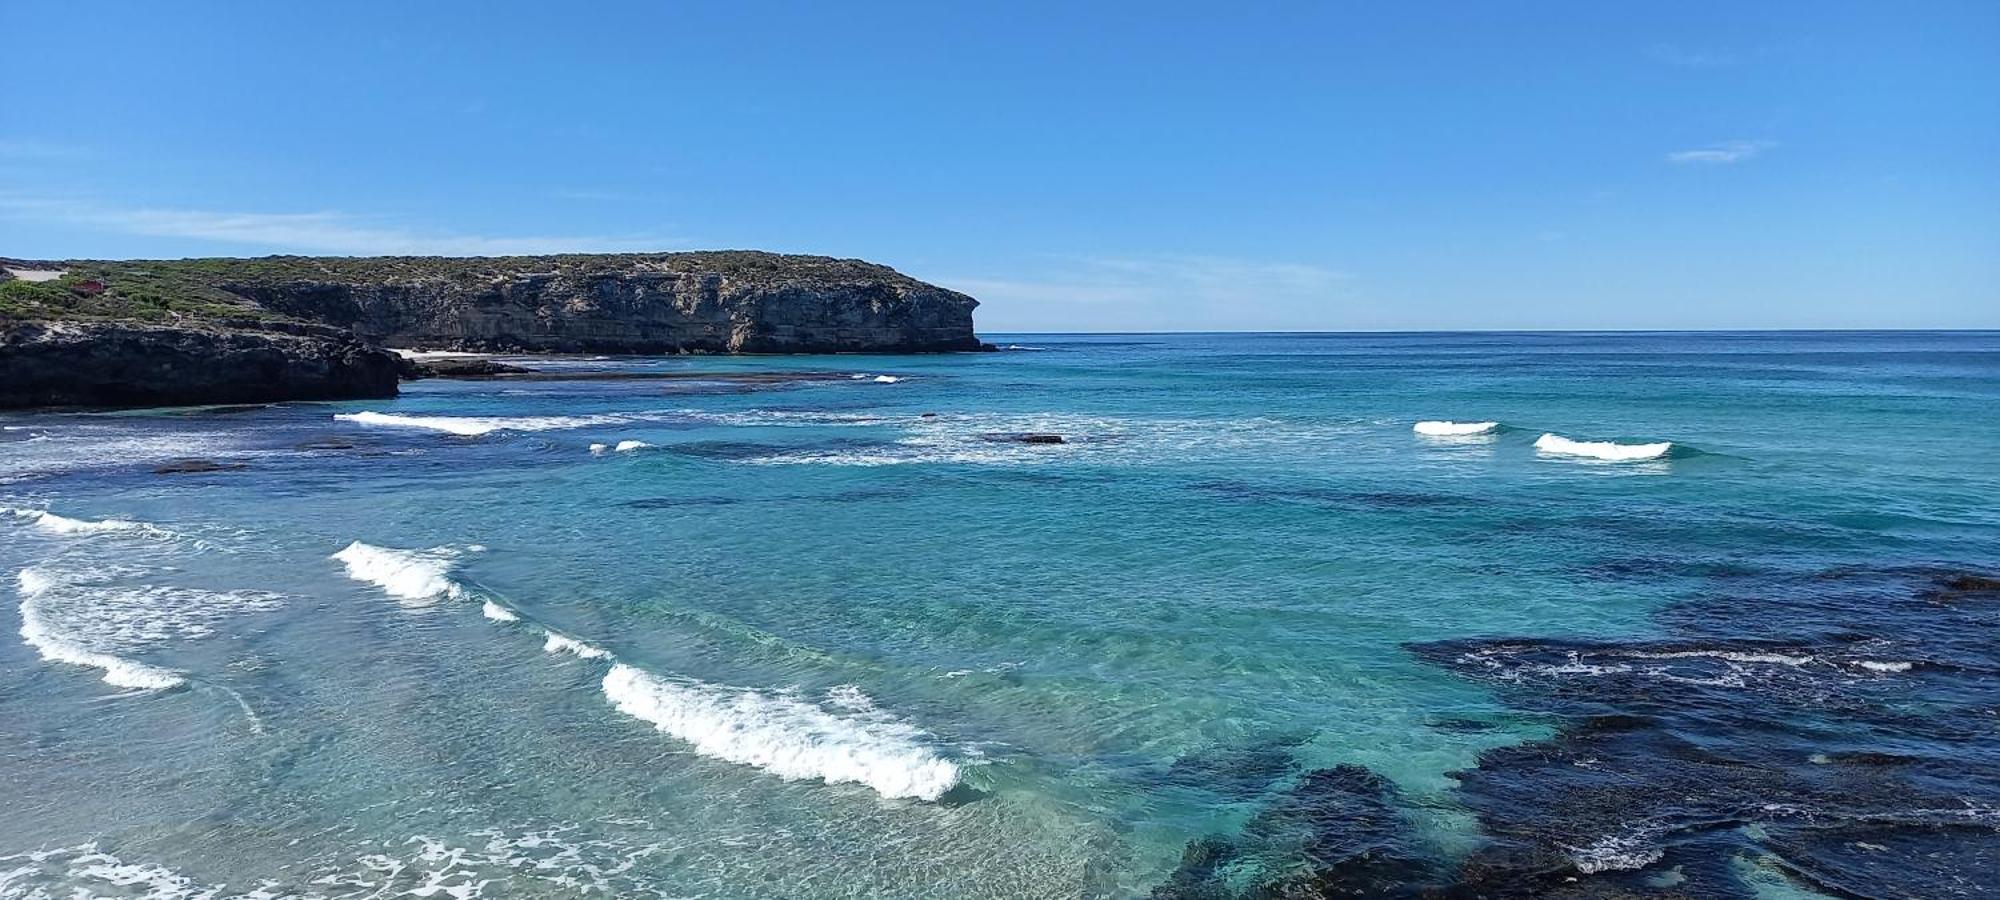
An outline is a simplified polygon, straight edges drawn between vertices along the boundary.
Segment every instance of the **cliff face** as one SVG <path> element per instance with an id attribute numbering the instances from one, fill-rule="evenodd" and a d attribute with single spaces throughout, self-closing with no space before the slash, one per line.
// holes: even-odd
<path id="1" fill-rule="evenodd" d="M 656 256 L 551 257 L 538 266 L 497 265 L 485 260 L 437 260 L 438 268 L 363 279 L 337 269 L 304 277 L 221 278 L 217 286 L 274 312 L 351 329 L 364 338 L 389 346 L 473 350 L 638 353 L 716 352 L 721 353 L 915 352 L 979 349 L 972 323 L 973 298 L 911 279 L 886 268 L 853 261 L 760 254 L 693 254 Z"/>
<path id="2" fill-rule="evenodd" d="M 974 299 L 859 260 L 730 251 L 707 253 L 580 255 L 484 258 L 383 257 L 30 262 L 0 259 L 0 406 L 216 403 L 385 396 L 395 391 L 394 360 L 378 347 L 534 352 L 683 353 L 927 352 L 981 349 L 972 325 Z"/>
<path id="3" fill-rule="evenodd" d="M 44 406 L 155 406 L 394 396 L 397 390 L 399 363 L 394 353 L 368 346 L 352 335 L 329 329 L 303 333 L 196 328 L 112 322 L 0 322 L 0 408 Z"/>

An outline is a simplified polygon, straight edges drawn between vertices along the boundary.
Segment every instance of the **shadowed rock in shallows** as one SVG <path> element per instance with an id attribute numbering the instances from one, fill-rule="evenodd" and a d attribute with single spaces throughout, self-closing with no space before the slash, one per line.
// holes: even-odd
<path id="1" fill-rule="evenodd" d="M 395 356 L 336 329 L 302 327 L 295 333 L 181 327 L 113 322 L 0 322 L 0 408 L 40 406 L 157 406 L 385 397 L 397 392 L 398 368 Z"/>

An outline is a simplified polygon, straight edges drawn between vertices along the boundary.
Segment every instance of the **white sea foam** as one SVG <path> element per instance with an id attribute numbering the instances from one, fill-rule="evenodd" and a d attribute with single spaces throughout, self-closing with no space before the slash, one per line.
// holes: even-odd
<path id="1" fill-rule="evenodd" d="M 67 517 L 43 510 L 0 507 L 0 515 L 9 515 L 30 523 L 40 530 L 52 534 L 75 536 L 122 533 L 159 540 L 175 540 L 183 537 L 179 533 L 144 522 L 120 519 L 90 520 Z"/>
<path id="2" fill-rule="evenodd" d="M 520 620 L 519 615 L 508 609 L 490 600 L 485 600 L 482 606 L 482 614 L 489 619 L 501 622 L 515 622 Z"/>
<path id="3" fill-rule="evenodd" d="M 363 411 L 364 412 L 335 414 L 335 419 L 368 426 L 413 428 L 440 431 L 462 436 L 480 436 L 499 431 L 527 432 L 572 429 L 585 427 L 626 423 L 642 417 L 612 414 L 576 416 L 540 416 L 512 417 L 490 416 L 422 416 Z"/>
<path id="4" fill-rule="evenodd" d="M 826 694 L 827 702 L 838 707 L 860 712 L 874 712 L 876 708 L 872 699 L 855 684 L 843 684 L 829 689 Z"/>
<path id="5" fill-rule="evenodd" d="M 1494 421 L 1472 422 L 1463 422 L 1436 420 L 1427 420 L 1414 423 L 1413 429 L 1415 433 L 1428 436 L 1464 436 L 1488 434 L 1499 428 L 1499 423 Z"/>
<path id="6" fill-rule="evenodd" d="M 103 670 L 103 681 L 116 686 L 147 690 L 172 688 L 184 682 L 183 676 L 178 672 L 110 654 L 91 650 L 66 637 L 47 621 L 37 596 L 46 588 L 33 577 L 34 569 L 19 573 L 22 600 L 19 611 L 22 622 L 19 632 L 25 643 L 34 648 L 43 660 Z"/>
<path id="7" fill-rule="evenodd" d="M 593 455 L 602 455 L 610 451 L 610 446 L 603 443 L 591 443 L 588 447 L 588 451 Z"/>
<path id="8" fill-rule="evenodd" d="M 254 591 L 218 592 L 159 585 L 118 585 L 122 570 L 102 569 L 95 572 L 66 572 L 33 565 L 17 573 L 22 639 L 47 661 L 102 669 L 105 682 L 122 687 L 163 690 L 184 682 L 182 673 L 133 660 L 129 654 L 172 640 L 202 638 L 214 633 L 222 620 L 245 613 L 273 609 L 283 604 L 277 595 Z"/>
<path id="9" fill-rule="evenodd" d="M 663 896 L 638 867 L 641 861 L 668 849 L 663 844 L 588 838 L 596 829 L 570 824 L 530 830 L 483 828 L 453 840 L 418 834 L 401 841 L 370 841 L 360 847 L 315 855 L 312 859 L 272 870 L 287 875 L 284 881 L 263 881 L 257 884 L 203 883 L 157 862 L 126 860 L 103 850 L 96 842 L 0 856 L 0 899 L 39 900 L 128 897 L 150 900 L 353 900 L 389 897 L 452 898 L 539 896 Z"/>
<path id="10" fill-rule="evenodd" d="M 1859 660 L 1857 665 L 1870 671 L 1881 673 L 1901 673 L 1910 671 L 1914 666 L 1912 662 L 1904 661 Z"/>
<path id="11" fill-rule="evenodd" d="M 491 356 L 491 354 L 461 351 L 435 350 L 422 350 L 402 348 L 392 348 L 392 352 L 407 359 L 417 360 L 483 358 Z"/>
<path id="12" fill-rule="evenodd" d="M 291 452 L 248 446 L 259 438 L 257 429 L 240 427 L 228 432 L 208 432 L 175 428 L 163 431 L 157 418 L 116 419 L 109 416 L 37 427 L 37 439 L 30 441 L 0 441 L 0 483 L 69 472 L 96 471 L 157 464 L 178 459 L 197 458 L 240 460 Z M 172 420 L 178 427 L 185 421 Z"/>
<path id="13" fill-rule="evenodd" d="M 355 541 L 331 557 L 344 563 L 350 578 L 374 584 L 392 596 L 410 605 L 425 605 L 440 598 L 457 599 L 465 597 L 465 589 L 449 576 L 456 565 L 456 555 L 448 549 L 421 551 L 386 548 Z"/>
<path id="14" fill-rule="evenodd" d="M 1623 444 L 1606 441 L 1577 441 L 1551 433 L 1545 433 L 1536 440 L 1534 446 L 1537 451 L 1552 455 L 1583 457 L 1607 461 L 1633 461 L 1657 459 L 1666 455 L 1673 447 L 1672 442 L 1662 442 L 1638 444 Z"/>
<path id="15" fill-rule="evenodd" d="M 848 449 L 803 449 L 738 460 L 741 465 L 827 465 L 865 467 L 910 464 L 961 464 L 1028 466 L 1085 459 L 1141 465 L 1201 458 L 1238 458 L 1245 453 L 1275 453 L 1322 454 L 1328 442 L 1378 427 L 1356 423 L 1304 422 L 1259 417 L 1235 419 L 1135 418 L 1043 413 L 965 413 L 946 416 L 855 419 L 851 424 L 895 426 L 902 433 L 891 442 Z M 1004 439 L 1005 434 L 1063 434 L 1064 444 L 1028 444 Z M 811 424 L 845 424 L 825 419 Z M 782 424 L 746 421 L 741 424 Z"/>
<path id="16" fill-rule="evenodd" d="M 883 716 L 844 717 L 799 700 L 756 691 L 656 676 L 626 664 L 614 664 L 603 680 L 603 693 L 620 711 L 653 724 L 659 730 L 691 745 L 701 755 L 761 768 L 787 780 L 817 779 L 829 783 L 851 782 L 866 785 L 886 797 L 936 800 L 960 781 L 960 768 L 928 747 L 923 731 Z"/>
<path id="17" fill-rule="evenodd" d="M 552 631 L 547 631 L 544 652 L 555 654 L 567 652 L 586 659 L 608 659 L 612 654 L 602 649 Z"/>
<path id="18" fill-rule="evenodd" d="M 713 412 L 695 409 L 677 410 L 676 417 L 690 421 L 711 424 L 753 427 L 767 426 L 780 427 L 849 427 L 883 425 L 906 420 L 908 416 L 896 417 L 873 414 L 807 410 L 790 410 L 778 409 L 729 412 Z M 864 379 L 870 376 L 856 376 Z"/>
<path id="19" fill-rule="evenodd" d="M 874 383 L 887 384 L 892 384 L 900 382 L 902 378 L 898 376 L 886 375 L 877 375 L 872 379 Z"/>
<path id="20" fill-rule="evenodd" d="M 1718 650 L 1689 650 L 1687 651 L 1649 652 L 1635 651 L 1625 655 L 1649 659 L 1677 659 L 1710 658 L 1742 663 L 1783 665 L 1797 667 L 1813 662 L 1815 658 L 1810 655 L 1787 654 L 1771 652 L 1753 652 Z"/>
<path id="21" fill-rule="evenodd" d="M 1583 847 L 1567 847 L 1571 859 L 1579 872 L 1590 874 L 1612 871 L 1640 869 L 1657 862 L 1665 856 L 1663 850 L 1646 842 L 1639 836 L 1624 835 L 1604 838 Z"/>
<path id="22" fill-rule="evenodd" d="M 626 453 L 634 452 L 643 449 L 649 448 L 653 445 L 642 441 L 634 440 L 624 440 L 617 443 L 614 448 L 615 452 Z"/>

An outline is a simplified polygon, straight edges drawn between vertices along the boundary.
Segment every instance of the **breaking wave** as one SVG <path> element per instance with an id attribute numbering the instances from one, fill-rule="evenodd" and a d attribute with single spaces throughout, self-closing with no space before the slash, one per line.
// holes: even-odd
<path id="1" fill-rule="evenodd" d="M 414 428 L 439 431 L 462 436 L 480 436 L 499 431 L 527 432 L 571 429 L 594 426 L 629 423 L 639 417 L 613 414 L 578 416 L 532 416 L 518 417 L 476 416 L 419 416 L 363 411 L 364 412 L 335 414 L 334 419 L 369 426 Z"/>
<path id="2" fill-rule="evenodd" d="M 385 548 L 356 541 L 330 557 L 343 562 L 350 578 L 376 585 L 392 596 L 410 605 L 425 605 L 440 598 L 461 599 L 466 595 L 464 587 L 450 577 L 456 566 L 457 553 L 447 548 L 420 551 Z"/>
<path id="3" fill-rule="evenodd" d="M 482 614 L 489 619 L 501 622 L 516 622 L 520 620 L 520 616 L 512 611 L 491 600 L 485 600 L 482 606 Z"/>
<path id="4" fill-rule="evenodd" d="M 609 652 L 578 640 L 547 630 L 544 651 L 551 654 L 570 653 L 585 659 L 607 659 L 612 656 Z"/>
<path id="5" fill-rule="evenodd" d="M 1589 458 L 1607 461 L 1636 461 L 1658 459 L 1667 455 L 1675 446 L 1670 442 L 1662 442 L 1638 444 L 1624 444 L 1607 441 L 1577 441 L 1551 433 L 1544 433 L 1535 441 L 1534 448 L 1543 454 Z"/>
<path id="6" fill-rule="evenodd" d="M 828 691 L 822 706 L 774 692 L 712 684 L 693 679 L 657 675 L 618 660 L 610 651 L 523 618 L 520 614 L 487 599 L 482 609 L 487 618 L 503 622 L 527 622 L 544 635 L 543 652 L 611 663 L 602 683 L 603 694 L 619 711 L 652 724 L 656 729 L 687 743 L 700 755 L 764 769 L 786 780 L 818 779 L 827 783 L 860 783 L 887 797 L 936 800 L 960 781 L 959 765 L 940 756 L 928 743 L 926 733 L 881 711 L 857 685 L 839 685 Z"/>
<path id="7" fill-rule="evenodd" d="M 657 676 L 623 663 L 614 663 L 602 682 L 603 693 L 618 709 L 692 746 L 701 755 L 764 769 L 784 779 L 863 784 L 885 797 L 936 800 L 960 782 L 959 765 L 938 755 L 926 742 L 924 731 L 884 716 L 844 717 L 799 700 L 758 691 Z"/>
<path id="8" fill-rule="evenodd" d="M 1437 420 L 1417 421 L 1412 428 L 1415 433 L 1428 436 L 1465 436 L 1491 434 L 1501 426 L 1496 421 L 1464 422 Z"/>
<path id="9" fill-rule="evenodd" d="M 113 533 L 124 533 L 159 540 L 177 540 L 183 537 L 179 533 L 144 522 L 119 519 L 91 520 L 71 518 L 43 510 L 0 507 L 0 515 L 8 515 L 27 522 L 42 531 L 53 534 L 79 536 Z"/>
<path id="10" fill-rule="evenodd" d="M 600 456 L 610 452 L 629 453 L 651 448 L 655 445 L 643 441 L 635 440 L 623 440 L 614 445 L 602 443 L 591 443 L 587 448 L 592 455 Z"/>

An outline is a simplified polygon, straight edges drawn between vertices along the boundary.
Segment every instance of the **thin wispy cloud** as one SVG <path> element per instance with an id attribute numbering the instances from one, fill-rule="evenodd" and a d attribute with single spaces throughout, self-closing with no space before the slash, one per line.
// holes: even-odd
<path id="1" fill-rule="evenodd" d="M 1668 162 L 1683 165 L 1715 165 L 1740 163 L 1754 158 L 1777 146 L 1776 142 L 1757 140 L 1736 140 L 1713 144 L 1698 148 L 1668 153 L 1665 158 Z"/>
<path id="2" fill-rule="evenodd" d="M 572 252 L 611 252 L 659 249 L 684 243 L 648 235 L 540 236 L 497 236 L 426 232 L 386 224 L 341 212 L 276 213 L 145 207 L 109 207 L 70 201 L 0 196 L 0 213 L 15 219 L 100 229 L 125 234 L 254 245 L 282 251 L 318 252 L 348 255 L 437 255 L 488 256 Z"/>

